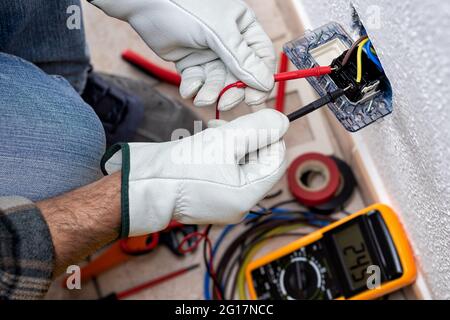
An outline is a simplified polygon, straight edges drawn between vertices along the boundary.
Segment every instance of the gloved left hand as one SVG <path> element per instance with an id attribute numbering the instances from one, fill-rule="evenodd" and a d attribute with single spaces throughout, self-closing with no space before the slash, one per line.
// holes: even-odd
<path id="1" fill-rule="evenodd" d="M 153 51 L 163 59 L 175 62 L 178 72 L 182 74 L 181 95 L 185 98 L 196 97 L 194 102 L 195 106 L 206 106 L 215 104 L 219 94 L 225 85 L 241 80 L 251 88 L 228 90 L 220 100 L 219 107 L 221 111 L 229 110 L 245 99 L 246 104 L 255 105 L 263 103 L 274 86 L 274 75 L 276 67 L 276 58 L 272 42 L 256 19 L 252 10 L 241 0 L 95 0 L 91 2 L 109 15 L 129 22 Z"/>
<path id="2" fill-rule="evenodd" d="M 163 143 L 132 143 L 113 146 L 107 153 L 102 162 L 104 173 L 109 174 L 122 170 L 122 237 L 137 236 L 163 230 L 172 219 L 185 224 L 227 224 L 240 222 L 249 210 L 268 193 L 284 174 L 286 166 L 285 147 L 282 139 L 290 124 L 285 115 L 274 110 L 266 109 L 239 118 L 225 124 L 208 129 L 190 137 L 175 141 Z"/>

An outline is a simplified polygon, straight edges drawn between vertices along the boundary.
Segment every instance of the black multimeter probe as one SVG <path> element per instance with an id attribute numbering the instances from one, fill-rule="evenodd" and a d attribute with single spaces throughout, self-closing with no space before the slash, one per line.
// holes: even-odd
<path id="1" fill-rule="evenodd" d="M 347 89 L 338 89 L 332 92 L 329 92 L 324 96 L 317 100 L 293 112 L 288 115 L 287 116 L 290 122 L 292 122 L 307 115 L 312 112 L 328 104 L 336 101 L 336 99 L 337 99 L 345 94 Z"/>

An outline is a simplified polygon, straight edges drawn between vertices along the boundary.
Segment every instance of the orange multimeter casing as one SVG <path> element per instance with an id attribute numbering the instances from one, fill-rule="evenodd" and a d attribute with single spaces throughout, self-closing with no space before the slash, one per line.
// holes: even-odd
<path id="1" fill-rule="evenodd" d="M 327 226 L 274 251 L 269 254 L 250 263 L 246 270 L 246 279 L 251 299 L 258 299 L 375 299 L 399 289 L 412 283 L 416 277 L 416 268 L 413 253 L 404 230 L 396 215 L 390 207 L 382 204 L 376 204 L 369 207 Z M 379 283 L 375 282 L 378 276 Z"/>

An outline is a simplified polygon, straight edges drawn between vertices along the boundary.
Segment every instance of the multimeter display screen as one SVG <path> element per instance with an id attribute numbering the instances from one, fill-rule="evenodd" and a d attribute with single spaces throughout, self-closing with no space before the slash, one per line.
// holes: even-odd
<path id="1" fill-rule="evenodd" d="M 367 268 L 373 264 L 371 257 L 369 253 L 367 244 L 364 239 L 359 224 L 355 223 L 342 230 L 332 235 L 337 246 L 339 256 L 344 266 L 344 270 L 352 290 L 356 290 L 366 286 L 367 276 L 368 278 Z"/>

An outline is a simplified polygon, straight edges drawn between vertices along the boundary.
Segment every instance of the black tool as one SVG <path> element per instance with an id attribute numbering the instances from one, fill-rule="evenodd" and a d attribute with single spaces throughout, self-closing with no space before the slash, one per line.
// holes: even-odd
<path id="1" fill-rule="evenodd" d="M 292 122 L 307 115 L 312 112 L 328 104 L 336 101 L 339 97 L 343 96 L 350 87 L 343 89 L 338 89 L 335 91 L 327 93 L 326 95 L 315 101 L 293 112 L 287 116 L 290 122 Z"/>

